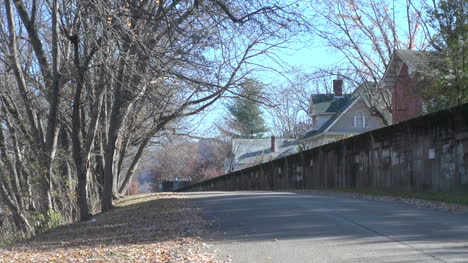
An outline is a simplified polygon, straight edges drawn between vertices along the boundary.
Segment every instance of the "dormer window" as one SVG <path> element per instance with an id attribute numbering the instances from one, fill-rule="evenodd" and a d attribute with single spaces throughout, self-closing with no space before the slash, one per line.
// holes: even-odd
<path id="1" fill-rule="evenodd" d="M 353 120 L 353 127 L 358 128 L 363 128 L 368 127 L 368 120 L 366 116 L 363 112 L 358 112 L 354 115 Z"/>

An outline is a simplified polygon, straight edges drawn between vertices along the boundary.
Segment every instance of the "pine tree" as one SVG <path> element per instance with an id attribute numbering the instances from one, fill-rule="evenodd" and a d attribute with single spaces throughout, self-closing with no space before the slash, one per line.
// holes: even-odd
<path id="1" fill-rule="evenodd" d="M 268 131 L 263 118 L 262 117 L 262 112 L 259 106 L 259 100 L 261 99 L 262 87 L 262 83 L 248 78 L 242 85 L 242 91 L 238 97 L 234 100 L 233 104 L 229 105 L 228 109 L 231 115 L 228 121 L 228 125 L 231 130 L 235 131 L 236 136 L 244 138 L 258 138 L 263 137 L 263 134 Z"/>

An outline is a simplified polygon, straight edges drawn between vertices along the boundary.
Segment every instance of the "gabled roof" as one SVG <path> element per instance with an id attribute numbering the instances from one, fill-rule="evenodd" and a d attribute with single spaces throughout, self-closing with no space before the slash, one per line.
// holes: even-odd
<path id="1" fill-rule="evenodd" d="M 395 50 L 395 54 L 405 63 L 410 66 L 417 68 L 423 67 L 429 64 L 433 58 L 434 56 L 434 52 L 428 51 L 405 50 L 400 49 L 399 50 Z"/>
<path id="2" fill-rule="evenodd" d="M 311 97 L 312 106 L 313 108 L 311 113 L 316 114 L 335 113 L 340 111 L 351 99 L 351 95 L 347 94 L 342 97 L 336 97 L 335 98 L 333 94 L 312 94 Z"/>
<path id="3" fill-rule="evenodd" d="M 370 91 L 371 92 L 375 92 L 373 91 L 379 88 L 378 84 L 372 81 L 364 81 L 357 87 L 355 89 L 352 94 L 352 96 L 357 97 L 364 97 L 361 95 L 365 94 Z"/>
<path id="4" fill-rule="evenodd" d="M 296 152 L 297 140 L 293 139 L 276 138 L 275 141 L 277 151 L 273 152 L 271 148 L 271 137 L 266 139 L 233 139 L 232 146 L 232 152 L 235 156 L 236 162 L 243 164 L 251 164 L 255 162 L 259 157 L 263 157 L 265 160 L 277 158 L 277 157 L 291 154 Z"/>
<path id="5" fill-rule="evenodd" d="M 411 75 L 411 72 L 427 70 L 428 66 L 437 59 L 437 53 L 430 51 L 425 51 L 407 50 L 397 49 L 392 56 L 383 76 L 382 80 L 384 88 L 393 88 L 394 81 L 402 66 L 405 63 L 408 67 Z"/>
<path id="6" fill-rule="evenodd" d="M 357 99 L 356 97 L 350 94 L 346 94 L 341 98 L 334 98 L 333 95 L 322 95 L 316 94 L 312 96 L 312 102 L 314 102 L 314 98 L 317 98 L 318 103 L 320 109 L 322 113 L 334 113 L 334 115 L 324 124 L 317 130 L 312 130 L 306 133 L 301 139 L 302 140 L 307 139 L 322 133 L 329 128 L 330 125 L 340 116 L 342 112 L 346 111 Z M 318 113 L 315 110 L 316 108 L 314 109 L 314 113 Z M 314 104 L 315 107 L 318 104 Z"/>

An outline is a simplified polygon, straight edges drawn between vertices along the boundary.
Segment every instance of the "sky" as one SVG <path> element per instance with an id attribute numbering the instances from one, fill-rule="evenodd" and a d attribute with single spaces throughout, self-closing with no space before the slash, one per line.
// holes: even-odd
<path id="1" fill-rule="evenodd" d="M 320 68 L 335 65 L 343 60 L 337 55 L 330 48 L 325 46 L 317 39 L 313 40 L 305 37 L 297 37 L 290 42 L 287 46 L 274 53 L 282 60 L 286 63 L 282 65 L 275 65 L 280 72 L 283 66 L 287 68 L 296 68 L 306 73 L 311 73 Z M 218 136 L 218 132 L 214 126 L 214 124 L 227 117 L 229 113 L 225 107 L 226 101 L 222 101 L 217 103 L 201 114 L 195 117 L 190 118 L 189 120 L 193 136 L 207 138 Z M 287 83 L 287 79 L 280 73 L 272 71 L 258 71 L 253 75 L 264 83 L 270 84 L 272 88 Z M 263 115 L 265 121 L 268 127 L 272 128 L 272 122 L 268 117 L 267 111 L 272 109 L 267 107 L 262 107 Z M 259 57 L 255 62 L 262 65 L 274 65 L 274 63 L 265 57 Z M 275 135 L 269 132 L 265 136 Z"/>
<path id="2" fill-rule="evenodd" d="M 325 46 L 321 40 L 317 38 L 313 38 L 309 35 L 303 35 L 292 39 L 286 48 L 276 53 L 279 58 L 287 63 L 287 67 L 299 68 L 303 73 L 311 73 L 320 68 L 335 65 L 345 62 L 340 54 L 330 48 Z M 226 117 L 228 113 L 222 102 L 218 103 L 201 115 L 191 119 L 190 124 L 195 136 L 206 137 L 213 137 L 217 135 L 217 132 L 213 125 L 217 121 Z M 274 87 L 288 82 L 281 74 L 274 72 L 257 72 L 256 77 L 261 81 Z M 400 7 L 408 0 L 394 0 L 393 3 L 395 5 L 397 25 L 402 31 L 406 29 L 405 19 L 406 11 Z M 274 65 L 270 60 L 263 58 L 258 58 L 256 63 L 266 65 Z M 264 112 L 270 110 L 267 108 L 263 108 L 265 122 L 271 127 L 272 123 Z M 413 2 L 421 3 L 421 0 L 414 0 Z M 389 6 L 392 4 L 392 0 L 388 0 Z M 277 64 L 276 68 L 281 68 Z"/>
<path id="3" fill-rule="evenodd" d="M 289 67 L 301 68 L 304 72 L 312 72 L 319 67 L 330 65 L 339 62 L 339 58 L 331 54 L 328 48 L 322 46 L 315 46 L 311 43 L 305 47 L 298 45 L 278 53 L 282 60 L 286 61 Z M 218 134 L 213 124 L 222 119 L 227 117 L 228 113 L 225 107 L 225 102 L 220 102 L 209 109 L 202 114 L 191 119 L 190 123 L 193 125 L 194 135 L 201 137 L 214 137 Z M 286 79 L 281 74 L 274 72 L 257 72 L 256 76 L 264 82 L 270 82 L 274 88 L 275 83 L 286 83 Z M 270 109 L 263 107 L 265 123 L 270 127 L 272 126 L 271 120 L 268 119 L 268 114 L 264 114 Z M 258 62 L 262 64 L 269 64 L 268 60 L 261 58 Z M 274 135 L 269 133 L 266 136 Z"/>

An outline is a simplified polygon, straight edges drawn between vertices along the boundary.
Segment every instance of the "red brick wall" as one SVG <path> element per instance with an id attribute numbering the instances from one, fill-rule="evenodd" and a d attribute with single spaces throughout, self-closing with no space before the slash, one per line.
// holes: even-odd
<path id="1" fill-rule="evenodd" d="M 399 73 L 395 82 L 395 87 L 393 92 L 392 103 L 392 115 L 393 123 L 401 122 L 409 119 L 414 118 L 423 114 L 422 107 L 423 102 L 421 96 L 416 93 L 414 89 L 415 84 L 415 80 L 409 76 L 408 67 L 405 63 Z"/>

